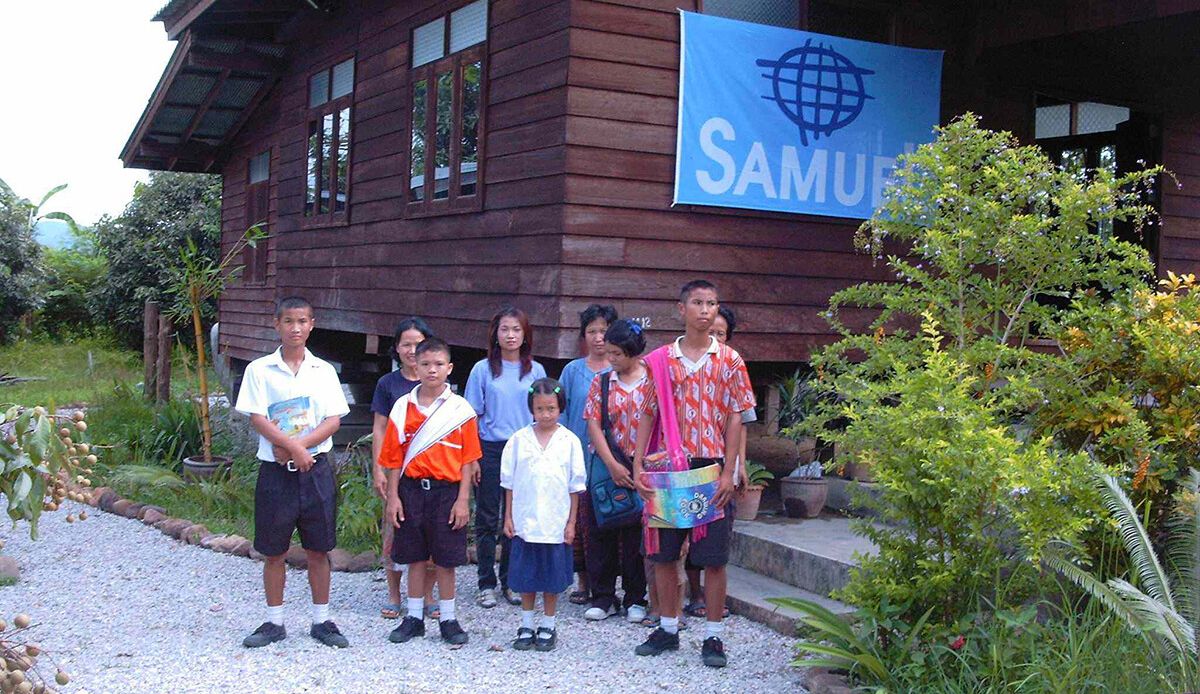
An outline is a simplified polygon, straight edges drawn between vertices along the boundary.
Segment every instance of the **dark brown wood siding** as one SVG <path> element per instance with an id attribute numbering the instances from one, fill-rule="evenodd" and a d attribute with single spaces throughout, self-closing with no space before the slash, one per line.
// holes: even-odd
<path id="1" fill-rule="evenodd" d="M 423 314 L 440 334 L 456 345 L 483 347 L 488 318 L 502 303 L 524 307 L 537 327 L 555 330 L 561 322 L 557 302 L 564 184 L 568 9 L 565 1 L 495 0 L 490 5 L 484 135 L 484 204 L 481 212 L 406 219 L 403 210 L 407 178 L 410 36 L 413 28 L 466 4 L 466 0 L 397 3 L 381 1 L 345 2 L 334 17 L 287 26 L 290 64 L 284 78 L 240 134 L 224 165 L 223 234 L 228 245 L 243 232 L 247 159 L 272 147 L 270 244 L 265 285 L 242 282 L 228 289 L 221 304 L 221 342 L 232 357 L 250 359 L 273 347 L 276 340 L 271 324 L 272 301 L 286 294 L 301 294 L 314 303 L 319 328 L 389 336 L 397 320 L 407 314 Z M 353 54 L 355 61 L 349 224 L 316 229 L 301 224 L 304 192 L 307 76 Z"/>
<path id="2" fill-rule="evenodd" d="M 1163 165 L 1175 175 L 1177 181 L 1165 176 L 1162 182 L 1162 226 L 1160 240 L 1159 275 L 1164 276 L 1168 270 L 1177 273 L 1200 273 L 1200 115 L 1192 114 L 1169 114 L 1164 117 Z"/>

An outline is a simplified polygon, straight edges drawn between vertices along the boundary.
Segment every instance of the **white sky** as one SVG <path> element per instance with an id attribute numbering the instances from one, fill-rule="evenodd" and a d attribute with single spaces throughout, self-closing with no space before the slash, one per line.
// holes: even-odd
<path id="1" fill-rule="evenodd" d="M 71 214 L 80 224 L 91 224 L 104 213 L 118 214 L 130 200 L 135 180 L 146 180 L 146 171 L 124 169 L 118 156 L 145 106 L 174 48 L 161 24 L 149 21 L 166 0 L 36 0 L 32 2 L 0 0 L 0 65 L 5 66 L 0 95 L 0 133 L 4 134 L 0 155 L 0 175 L 19 195 L 36 201 L 55 185 L 66 183 L 70 186 L 48 203 L 46 211 L 60 210 Z"/>

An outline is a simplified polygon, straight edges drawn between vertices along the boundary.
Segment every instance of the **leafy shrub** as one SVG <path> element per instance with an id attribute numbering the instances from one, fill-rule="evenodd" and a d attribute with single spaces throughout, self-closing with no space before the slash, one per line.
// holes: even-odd
<path id="1" fill-rule="evenodd" d="M 1022 558 L 1036 555 L 1052 538 L 1076 538 L 1090 521 L 1084 510 L 1097 508 L 1089 483 L 1087 455 L 1059 451 L 1048 437 L 1020 441 L 999 416 L 993 393 L 978 394 L 978 380 L 965 365 L 938 347 L 942 337 L 936 333 L 926 338 L 931 347 L 921 368 L 900 367 L 890 380 L 864 385 L 847 411 L 848 427 L 835 435 L 858 460 L 872 467 L 878 499 L 862 498 L 878 511 L 880 523 L 856 522 L 856 531 L 877 543 L 878 555 L 861 557 L 840 597 L 858 606 L 884 603 L 911 605 L 910 617 L 932 609 L 935 622 L 948 623 L 973 608 L 980 595 L 985 595 L 1001 572 L 1011 575 L 1012 587 L 1004 599 L 1024 601 L 1036 585 L 1036 570 Z"/>
<path id="2" fill-rule="evenodd" d="M 96 316 L 98 308 L 96 302 L 107 268 L 105 259 L 97 254 L 91 242 L 84 242 L 71 249 L 44 249 L 45 282 L 44 303 L 35 315 L 35 330 L 56 338 L 93 332 L 98 323 Z"/>
<path id="3" fill-rule="evenodd" d="M 777 598 L 774 602 L 804 613 L 805 634 L 797 649 L 803 654 L 793 664 L 804 666 L 823 666 L 848 671 L 857 683 L 878 694 L 938 693 L 971 694 L 1074 694 L 1085 691 L 1130 692 L 1165 692 L 1177 689 L 1181 674 L 1176 664 L 1145 648 L 1144 642 L 1094 604 L 1080 601 L 1042 601 L 1000 611 L 985 603 L 953 624 L 937 627 L 920 618 L 913 621 L 904 617 L 905 609 L 885 603 L 857 613 L 851 624 L 809 601 Z"/>
<path id="4" fill-rule="evenodd" d="M 1071 558 L 1071 549 L 1063 543 L 1051 548 L 1044 557 L 1046 562 L 1082 588 L 1164 658 L 1171 659 L 1191 691 L 1200 685 L 1200 663 L 1197 659 L 1196 629 L 1200 627 L 1200 526 L 1200 472 L 1192 469 L 1174 512 L 1175 518 L 1168 544 L 1170 562 L 1160 560 L 1136 509 L 1115 478 L 1102 474 L 1098 483 L 1130 562 L 1133 583 L 1120 577 L 1112 577 L 1105 581 Z"/>
<path id="5" fill-rule="evenodd" d="M 1105 221 L 1119 219 L 1139 227 L 1155 214 L 1145 200 L 1159 169 L 1118 176 L 1100 170 L 1089 180 L 1058 169 L 1038 147 L 1020 146 L 1010 134 L 985 131 L 969 113 L 941 130 L 936 141 L 905 157 L 879 211 L 858 230 L 857 245 L 887 265 L 896 282 L 859 284 L 834 294 L 827 317 L 841 339 L 814 356 L 816 406 L 793 433 L 807 433 L 833 442 L 874 471 L 879 495 L 860 499 L 894 528 L 860 525 L 859 529 L 880 544 L 879 555 L 863 560 L 843 594 L 853 603 L 901 605 L 910 621 L 932 608 L 934 623 L 948 625 L 982 598 L 997 600 L 996 609 L 1012 607 L 987 591 L 997 575 L 1014 575 L 1009 600 L 1021 601 L 1035 590 L 1036 572 L 1028 562 L 1053 537 L 1076 538 L 1100 509 L 1088 479 L 1086 454 L 1053 438 L 1054 430 L 1032 427 L 1026 418 L 1063 389 L 1051 381 L 1072 377 L 1066 356 L 1034 347 L 1031 340 L 1056 336 L 1074 313 L 1142 286 L 1153 269 L 1144 249 L 1094 230 Z"/>
<path id="6" fill-rule="evenodd" d="M 1148 501 L 1153 514 L 1151 528 L 1157 528 L 1187 470 L 1200 456 L 1200 391 L 1195 386 L 1200 380 L 1200 293 L 1194 276 L 1169 274 L 1156 292 L 1144 286 L 1100 304 L 1083 302 L 1062 327 L 1057 337 L 1068 358 L 1060 363 L 1064 373 L 1047 381 L 1055 390 L 1047 395 L 1047 404 L 1034 413 L 1033 421 L 1042 431 L 1051 431 L 1074 446 L 1089 448 L 1099 460 L 1125 478 L 1136 501 Z"/>

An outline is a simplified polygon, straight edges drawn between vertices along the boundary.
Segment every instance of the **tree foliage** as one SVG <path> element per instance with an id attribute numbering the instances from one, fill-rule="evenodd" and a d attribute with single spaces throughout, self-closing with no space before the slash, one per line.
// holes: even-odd
<path id="1" fill-rule="evenodd" d="M 100 292 L 100 309 L 121 340 L 132 346 L 141 344 L 144 301 L 157 300 L 167 304 L 172 303 L 171 286 L 181 268 L 180 251 L 191 240 L 207 257 L 218 258 L 220 237 L 220 179 L 216 176 L 175 173 L 151 173 L 149 182 L 136 186 L 132 201 L 119 216 L 102 218 L 96 225 L 97 244 L 108 265 L 108 272 Z"/>
<path id="2" fill-rule="evenodd" d="M 863 528 L 879 546 L 879 555 L 863 561 L 844 592 L 851 602 L 900 604 L 911 619 L 934 607 L 933 619 L 945 623 L 973 608 L 1001 575 L 1012 583 L 1006 599 L 1022 601 L 1021 579 L 1037 573 L 1029 561 L 1054 537 L 1075 539 L 1101 511 L 1089 478 L 1088 448 L 1068 446 L 1052 427 L 1035 427 L 1029 417 L 1065 389 L 1057 381 L 1071 378 L 1070 357 L 1044 347 L 1080 311 L 1145 287 L 1153 268 L 1143 248 L 1096 231 L 1104 220 L 1125 220 L 1138 228 L 1153 219 L 1154 210 L 1144 201 L 1159 169 L 1118 176 L 1101 170 L 1082 178 L 1057 168 L 1038 147 L 1020 146 L 1011 135 L 983 130 L 969 113 L 939 131 L 936 140 L 904 158 L 881 208 L 860 228 L 856 243 L 886 266 L 896 281 L 857 284 L 832 296 L 827 317 L 842 339 L 816 355 L 818 405 L 796 430 L 823 438 L 874 469 L 879 497 L 865 499 L 892 527 Z"/>
<path id="3" fill-rule="evenodd" d="M 36 204 L 17 195 L 4 181 L 0 180 L 0 342 L 6 342 L 14 336 L 20 319 L 39 307 L 43 300 L 42 294 L 44 271 L 42 264 L 41 248 L 34 238 L 34 226 L 41 217 L 40 209 L 47 200 L 66 186 L 60 186 L 50 191 Z M 43 216 L 63 220 L 73 224 L 69 218 L 61 212 Z"/>

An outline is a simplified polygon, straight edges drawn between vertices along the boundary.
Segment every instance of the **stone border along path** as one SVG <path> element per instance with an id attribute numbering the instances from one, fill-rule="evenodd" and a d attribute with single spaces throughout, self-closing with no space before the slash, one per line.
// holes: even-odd
<path id="1" fill-rule="evenodd" d="M 254 652 L 241 647 L 240 640 L 262 621 L 263 604 L 260 566 L 244 558 L 178 542 L 141 523 L 110 513 L 93 513 L 84 523 L 66 524 L 65 517 L 89 507 L 67 501 L 57 513 L 42 515 L 40 540 L 30 541 L 26 525 L 0 527 L 5 554 L 21 562 L 21 582 L 0 589 L 0 612 L 28 611 L 37 625 L 32 634 L 73 677 L 66 692 L 395 692 L 505 692 L 523 690 L 622 692 L 800 692 L 803 671 L 790 666 L 793 640 L 737 616 L 725 620 L 730 666 L 721 671 L 704 668 L 698 658 L 703 626 L 694 618 L 683 632 L 680 652 L 639 658 L 631 651 L 649 632 L 615 617 L 598 624 L 582 619 L 583 607 L 560 600 L 558 650 L 548 654 L 515 652 L 509 646 L 519 619 L 517 608 L 504 605 L 487 611 L 474 605 L 474 565 L 459 568 L 459 618 L 472 641 L 457 652 L 442 644 L 432 621 L 427 622 L 427 639 L 400 645 L 388 643 L 385 635 L 398 623 L 378 617 L 387 592 L 380 571 L 335 574 L 330 612 L 352 644 L 344 652 L 321 646 L 307 635 L 310 599 L 303 573 L 290 570 L 285 601 L 289 638 Z"/>

